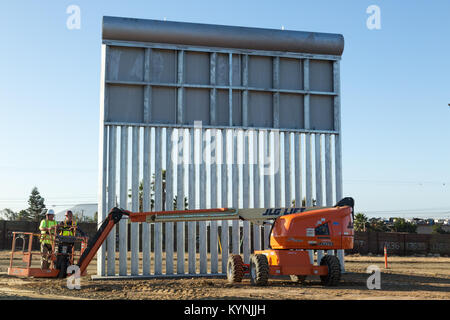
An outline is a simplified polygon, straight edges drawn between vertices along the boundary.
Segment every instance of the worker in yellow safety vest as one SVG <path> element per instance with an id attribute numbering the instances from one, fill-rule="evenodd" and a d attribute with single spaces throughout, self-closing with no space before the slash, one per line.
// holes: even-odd
<path id="1" fill-rule="evenodd" d="M 41 221 L 40 224 L 39 229 L 41 232 L 40 243 L 41 241 L 41 269 L 48 269 L 50 265 L 51 260 L 50 260 L 52 252 L 52 243 L 54 239 L 56 230 L 57 223 L 54 219 L 55 214 L 53 209 L 49 209 L 46 213 L 46 218 Z"/>
<path id="2" fill-rule="evenodd" d="M 76 232 L 77 224 L 77 222 L 73 220 L 73 214 L 71 210 L 68 210 L 65 215 L 65 220 L 58 225 L 59 235 L 66 236 L 75 236 Z"/>

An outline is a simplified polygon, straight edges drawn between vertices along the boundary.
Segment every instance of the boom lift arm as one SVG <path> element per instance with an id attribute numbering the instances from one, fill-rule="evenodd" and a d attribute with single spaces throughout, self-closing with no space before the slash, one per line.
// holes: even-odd
<path id="1" fill-rule="evenodd" d="M 77 265 L 79 266 L 82 275 L 97 252 L 115 225 L 125 216 L 132 222 L 164 222 L 187 221 L 220 220 L 245 220 L 250 221 L 256 224 L 263 224 L 269 220 L 274 220 L 282 216 L 313 211 L 317 210 L 318 214 L 327 209 L 345 207 L 351 207 L 352 220 L 353 222 L 353 210 L 354 202 L 352 198 L 344 198 L 333 207 L 314 207 L 282 208 L 266 208 L 244 209 L 222 208 L 209 209 L 187 210 L 183 210 L 151 212 L 132 212 L 117 207 L 112 208 L 96 233 L 90 240 L 86 248 L 80 258 Z"/>

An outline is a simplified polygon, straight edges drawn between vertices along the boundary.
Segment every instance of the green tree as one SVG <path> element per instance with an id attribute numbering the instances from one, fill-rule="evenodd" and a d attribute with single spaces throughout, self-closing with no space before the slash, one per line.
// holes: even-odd
<path id="1" fill-rule="evenodd" d="M 412 233 L 416 233 L 417 225 L 414 224 L 405 220 L 404 218 L 396 218 L 392 227 L 392 231 L 397 232 L 403 232 Z"/>
<path id="2" fill-rule="evenodd" d="M 27 210 L 29 214 L 29 219 L 35 221 L 39 221 L 43 219 L 47 210 L 46 211 L 46 207 L 44 203 L 45 199 L 41 196 L 37 188 L 38 187 L 34 187 L 31 192 L 31 194 L 28 201 L 29 207 Z"/>
<path id="3" fill-rule="evenodd" d="M 27 210 L 22 210 L 18 212 L 17 220 L 22 221 L 28 221 L 32 220 L 31 215 L 30 217 L 30 212 Z"/>
<path id="4" fill-rule="evenodd" d="M 75 221 L 80 222 L 90 223 L 97 222 L 97 218 L 95 216 L 93 217 L 86 216 L 82 214 L 76 213 L 75 212 L 74 217 Z"/>
<path id="5" fill-rule="evenodd" d="M 2 220 L 5 219 L 3 220 L 13 221 L 18 220 L 19 214 L 8 208 L 6 208 L 0 211 L 0 216 Z"/>
<path id="6" fill-rule="evenodd" d="M 368 219 L 366 215 L 362 213 L 357 213 L 355 216 L 354 225 L 355 231 L 361 231 L 365 232 L 367 230 L 368 226 Z"/>
<path id="7" fill-rule="evenodd" d="M 173 206 L 174 210 L 177 210 L 178 209 L 177 204 L 177 195 L 175 195 L 173 202 Z M 184 197 L 184 210 L 187 210 L 188 208 L 188 201 L 187 197 Z"/>
<path id="8" fill-rule="evenodd" d="M 375 232 L 388 232 L 389 230 L 389 229 L 385 222 L 382 220 L 378 218 L 370 218 L 368 222 L 368 224 L 366 224 L 366 230 L 372 231 Z"/>
<path id="9" fill-rule="evenodd" d="M 432 227 L 432 233 L 435 234 L 450 234 L 450 232 L 444 230 L 442 226 L 442 224 L 434 224 Z"/>
<path id="10" fill-rule="evenodd" d="M 306 197 L 303 197 L 303 198 L 301 202 L 301 207 L 306 207 Z M 317 205 L 317 201 L 313 198 L 311 199 L 312 205 L 312 206 L 316 206 Z M 293 207 L 297 207 L 295 206 L 297 205 L 295 199 L 293 199 L 292 202 L 291 201 Z"/>

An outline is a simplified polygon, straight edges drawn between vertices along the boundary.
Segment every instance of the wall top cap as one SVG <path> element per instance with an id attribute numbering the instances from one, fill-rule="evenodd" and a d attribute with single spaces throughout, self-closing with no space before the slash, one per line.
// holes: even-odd
<path id="1" fill-rule="evenodd" d="M 270 51 L 278 51 L 341 56 L 344 48 L 344 37 L 340 34 L 271 29 L 191 23 L 141 19 L 103 16 L 102 40 L 114 40 L 173 44 L 199 46 L 231 48 Z"/>

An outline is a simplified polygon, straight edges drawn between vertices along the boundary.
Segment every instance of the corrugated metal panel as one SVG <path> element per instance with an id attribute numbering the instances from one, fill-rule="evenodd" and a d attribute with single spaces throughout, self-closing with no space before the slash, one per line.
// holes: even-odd
<path id="1" fill-rule="evenodd" d="M 131 48 L 122 43 L 114 43 L 110 47 L 107 63 L 108 69 L 106 84 L 110 100 L 105 106 L 106 122 L 112 124 L 122 123 L 133 124 L 164 124 L 193 126 L 195 121 L 202 121 L 203 126 L 221 126 L 265 128 L 276 128 L 292 130 L 306 129 L 336 131 L 334 120 L 337 107 L 332 99 L 340 93 L 336 88 L 335 77 L 337 56 L 332 60 L 324 60 L 314 56 L 288 58 L 280 57 L 277 53 L 267 56 L 262 51 L 249 54 L 231 52 L 226 55 L 215 51 L 209 52 L 204 48 L 180 48 L 176 46 L 163 50 L 158 49 L 156 44 L 149 43 L 145 48 Z"/>

